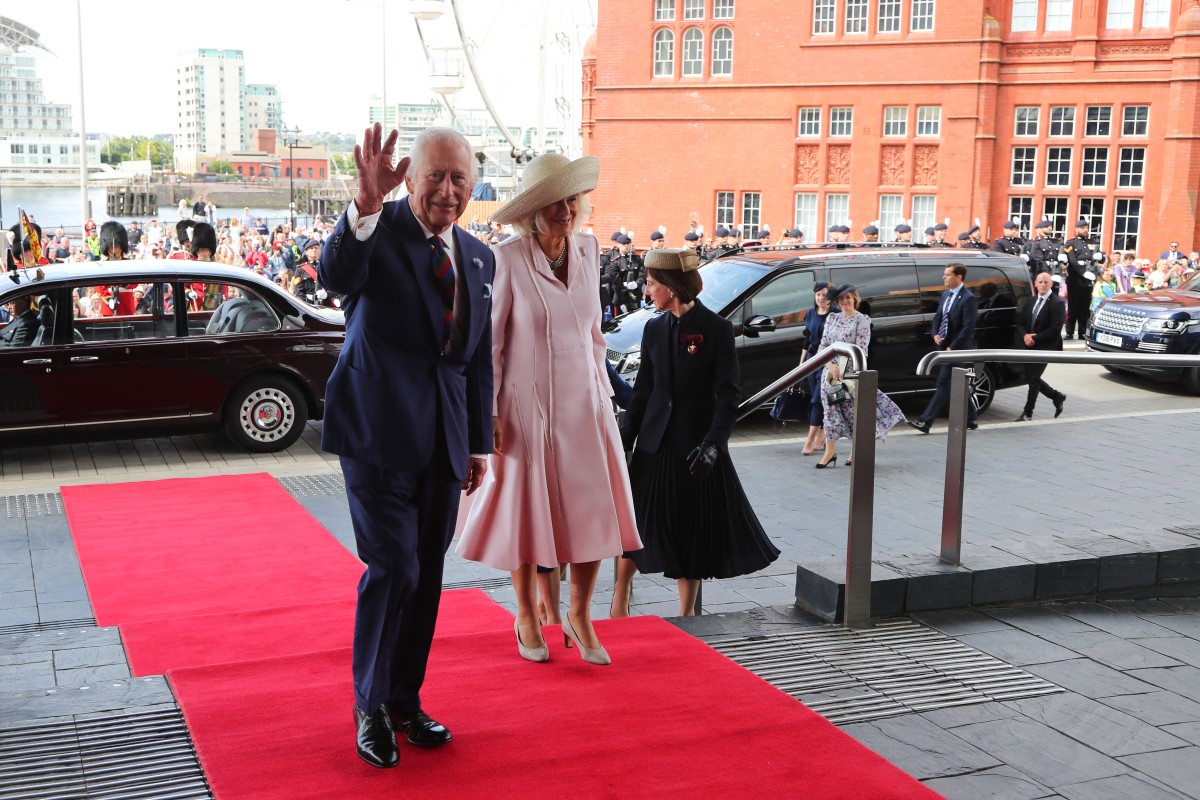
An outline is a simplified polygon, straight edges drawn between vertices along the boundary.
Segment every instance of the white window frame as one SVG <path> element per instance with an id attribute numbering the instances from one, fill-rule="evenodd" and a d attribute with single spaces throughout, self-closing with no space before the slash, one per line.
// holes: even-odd
<path id="1" fill-rule="evenodd" d="M 1086 107 L 1085 114 L 1085 128 L 1084 137 L 1111 137 L 1112 125 L 1112 105 L 1091 105 Z M 1100 126 L 1107 125 L 1107 131 L 1100 132 Z M 1092 118 L 1092 111 L 1096 111 L 1096 118 Z M 1094 126 L 1096 133 L 1089 130 Z M 1108 111 L 1106 115 L 1102 112 Z"/>
<path id="2" fill-rule="evenodd" d="M 882 137 L 906 137 L 908 133 L 908 106 L 885 106 L 883 110 L 883 116 Z"/>
<path id="3" fill-rule="evenodd" d="M 1076 110 L 1075 106 L 1050 106 L 1048 136 L 1056 138 L 1073 138 L 1075 130 Z"/>
<path id="4" fill-rule="evenodd" d="M 817 228 L 818 193 L 812 192 L 799 192 L 794 194 L 794 215 L 793 220 L 794 226 L 810 237 Z M 819 242 L 822 237 L 816 238 Z"/>
<path id="5" fill-rule="evenodd" d="M 1090 235 L 1102 238 L 1104 234 L 1104 223 L 1106 207 L 1105 197 L 1079 197 L 1077 218 L 1089 221 Z M 1096 204 L 1099 204 L 1099 214 L 1095 213 Z"/>
<path id="6" fill-rule="evenodd" d="M 1082 152 L 1080 179 L 1080 188 L 1107 188 L 1107 180 L 1110 148 L 1106 146 L 1096 146 L 1088 145 L 1083 147 Z M 1092 158 L 1088 157 L 1091 150 Z M 1102 167 L 1097 169 L 1098 164 Z"/>
<path id="7" fill-rule="evenodd" d="M 901 0 L 879 0 L 876 13 L 876 29 L 878 33 L 899 33 L 901 29 L 901 15 L 902 5 Z"/>
<path id="8" fill-rule="evenodd" d="M 704 77 L 704 32 L 698 27 L 690 27 L 684 30 L 680 38 L 681 64 L 681 77 Z"/>
<path id="9" fill-rule="evenodd" d="M 675 71 L 674 50 L 675 40 L 674 32 L 667 28 L 660 28 L 653 36 L 653 78 L 669 78 L 674 77 Z"/>
<path id="10" fill-rule="evenodd" d="M 1140 226 L 1140 216 L 1142 208 L 1142 198 L 1125 198 L 1119 197 L 1115 199 L 1114 212 L 1114 235 L 1111 249 L 1137 251 Z"/>
<path id="11" fill-rule="evenodd" d="M 844 34 L 864 34 L 868 32 L 869 26 L 869 0 L 845 0 L 844 29 Z"/>
<path id="12" fill-rule="evenodd" d="M 1141 23 L 1141 28 L 1168 28 L 1170 23 L 1172 0 L 1143 0 Z"/>
<path id="13" fill-rule="evenodd" d="M 807 106 L 798 108 L 797 123 L 797 137 L 817 137 L 821 136 L 821 106 Z"/>
<path id="14" fill-rule="evenodd" d="M 1014 137 L 1037 137 L 1040 127 L 1040 106 L 1017 106 L 1014 110 Z M 1022 126 L 1026 127 L 1022 133 Z"/>
<path id="15" fill-rule="evenodd" d="M 713 0 L 713 20 L 729 20 L 734 19 L 735 5 L 735 0 Z"/>
<path id="16" fill-rule="evenodd" d="M 904 221 L 903 212 L 904 194 L 880 194 L 879 201 L 878 228 L 880 232 L 880 240 L 889 242 L 895 240 L 895 227 Z"/>
<path id="17" fill-rule="evenodd" d="M 711 56 L 711 74 L 715 77 L 727 77 L 732 75 L 733 47 L 733 30 L 727 26 L 720 26 L 714 29 Z"/>
<path id="18" fill-rule="evenodd" d="M 1032 212 L 1033 202 L 1033 196 L 1010 196 L 1008 206 L 1008 219 L 1017 223 L 1020 234 L 1024 236 L 1028 236 L 1033 224 L 1033 216 Z"/>
<path id="19" fill-rule="evenodd" d="M 675 6 L 675 0 L 655 0 L 655 11 L 654 20 L 657 22 L 665 22 L 674 21 L 676 9 Z"/>
<path id="20" fill-rule="evenodd" d="M 1017 187 L 1034 186 L 1036 181 L 1037 167 L 1037 148 L 1032 146 L 1013 146 L 1010 164 L 1010 186 Z"/>
<path id="21" fill-rule="evenodd" d="M 683 20 L 688 21 L 703 20 L 704 16 L 705 0 L 683 0 Z"/>
<path id="22" fill-rule="evenodd" d="M 1145 184 L 1146 150 L 1145 146 L 1120 147 L 1119 152 L 1117 188 L 1144 188 Z"/>
<path id="23" fill-rule="evenodd" d="M 1149 113 L 1149 106 L 1144 104 L 1131 104 L 1123 106 L 1122 113 L 1122 137 L 1135 137 L 1140 138 L 1148 135 Z M 1138 118 L 1142 116 L 1137 111 L 1141 109 L 1145 110 L 1144 118 Z M 1134 128 L 1133 132 L 1127 130 L 1131 124 Z M 1138 132 L 1137 127 L 1143 127 L 1142 131 Z M 1131 119 L 1131 111 L 1133 114 Z"/>
<path id="24" fill-rule="evenodd" d="M 1134 6 L 1134 0 L 1108 0 L 1105 28 L 1111 30 L 1132 30 L 1133 26 Z"/>
<path id="25" fill-rule="evenodd" d="M 853 106 L 835 106 L 830 108 L 829 121 L 829 137 L 834 138 L 850 138 L 853 134 Z"/>
<path id="26" fill-rule="evenodd" d="M 1012 7 L 1010 30 L 1015 33 L 1036 31 L 1040 0 L 1013 0 Z"/>
<path id="27" fill-rule="evenodd" d="M 1059 189 L 1071 187 L 1071 177 L 1073 170 L 1073 148 L 1068 146 L 1052 146 L 1047 148 L 1046 156 L 1045 187 L 1049 189 Z M 1066 170 L 1061 169 L 1065 161 Z M 1065 150 L 1066 156 L 1065 160 L 1062 156 Z"/>
<path id="28" fill-rule="evenodd" d="M 753 238 L 762 225 L 762 192 L 741 192 L 741 224 L 742 238 L 747 239 Z"/>
<path id="29" fill-rule="evenodd" d="M 941 106 L 934 105 L 932 106 L 917 106 L 916 117 L 916 129 L 915 133 L 917 137 L 933 137 L 940 136 Z"/>
<path id="30" fill-rule="evenodd" d="M 1071 31 L 1074 11 L 1073 6 L 1074 0 L 1047 0 L 1047 5 L 1044 30 L 1050 32 Z"/>
<path id="31" fill-rule="evenodd" d="M 729 228 L 733 227 L 735 203 L 735 192 L 731 191 L 717 191 L 715 200 L 716 220 L 715 218 L 716 227 L 722 227 Z"/>
<path id="32" fill-rule="evenodd" d="M 836 0 L 813 0 L 814 5 L 813 22 L 813 35 L 831 35 L 836 31 L 837 13 Z"/>
<path id="33" fill-rule="evenodd" d="M 912 221 L 910 225 L 917 231 L 923 231 L 937 223 L 937 195 L 912 195 Z"/>
<path id="34" fill-rule="evenodd" d="M 828 229 L 835 225 L 844 224 L 849 221 L 850 195 L 845 193 L 826 193 L 825 198 L 825 222 L 819 241 L 827 240 Z"/>
<path id="35" fill-rule="evenodd" d="M 910 23 L 910 32 L 932 32 L 935 26 L 936 0 L 912 0 Z"/>

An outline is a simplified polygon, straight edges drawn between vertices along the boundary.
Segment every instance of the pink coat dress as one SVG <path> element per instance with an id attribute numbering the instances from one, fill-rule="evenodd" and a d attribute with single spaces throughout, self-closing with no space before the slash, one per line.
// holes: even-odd
<path id="1" fill-rule="evenodd" d="M 465 558 L 511 572 L 527 562 L 551 568 L 558 563 L 585 563 L 641 548 L 621 439 L 612 408 L 599 301 L 599 249 L 595 238 L 577 233 L 569 239 L 567 286 L 556 279 L 532 236 L 513 237 L 495 246 L 496 272 L 492 301 L 495 408 L 503 434 L 504 453 L 490 455 L 490 468 L 474 499 L 461 533 L 457 552 Z"/>

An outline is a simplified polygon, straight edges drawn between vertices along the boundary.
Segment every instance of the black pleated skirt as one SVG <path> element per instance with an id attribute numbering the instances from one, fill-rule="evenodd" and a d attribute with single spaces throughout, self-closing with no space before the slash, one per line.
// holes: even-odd
<path id="1" fill-rule="evenodd" d="M 655 454 L 635 449 L 630 468 L 631 486 L 643 550 L 626 553 L 643 573 L 662 573 L 669 578 L 707 579 L 736 577 L 761 570 L 778 558 L 780 551 L 772 544 L 758 520 L 743 490 L 730 457 L 722 450 L 711 473 L 703 478 L 689 476 L 686 452 L 679 452 L 665 442 Z"/>

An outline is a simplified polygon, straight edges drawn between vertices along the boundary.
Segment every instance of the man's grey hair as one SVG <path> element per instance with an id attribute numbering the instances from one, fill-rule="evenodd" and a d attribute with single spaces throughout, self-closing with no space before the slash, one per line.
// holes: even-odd
<path id="1" fill-rule="evenodd" d="M 468 174 L 473 187 L 475 180 L 475 172 L 470 163 L 473 159 L 473 148 L 467 139 L 460 133 L 450 128 L 444 127 L 431 127 L 423 130 L 417 134 L 407 155 L 410 159 L 409 172 L 417 172 L 423 159 L 425 150 L 430 145 L 436 143 L 443 143 L 459 147 L 466 153 L 468 164 Z"/>

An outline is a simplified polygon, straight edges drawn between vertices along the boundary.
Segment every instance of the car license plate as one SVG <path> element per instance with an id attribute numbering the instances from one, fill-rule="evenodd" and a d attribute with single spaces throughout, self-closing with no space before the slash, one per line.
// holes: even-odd
<path id="1" fill-rule="evenodd" d="M 1123 340 L 1118 336 L 1101 332 L 1096 332 L 1096 340 L 1098 343 L 1116 347 L 1123 347 Z"/>

